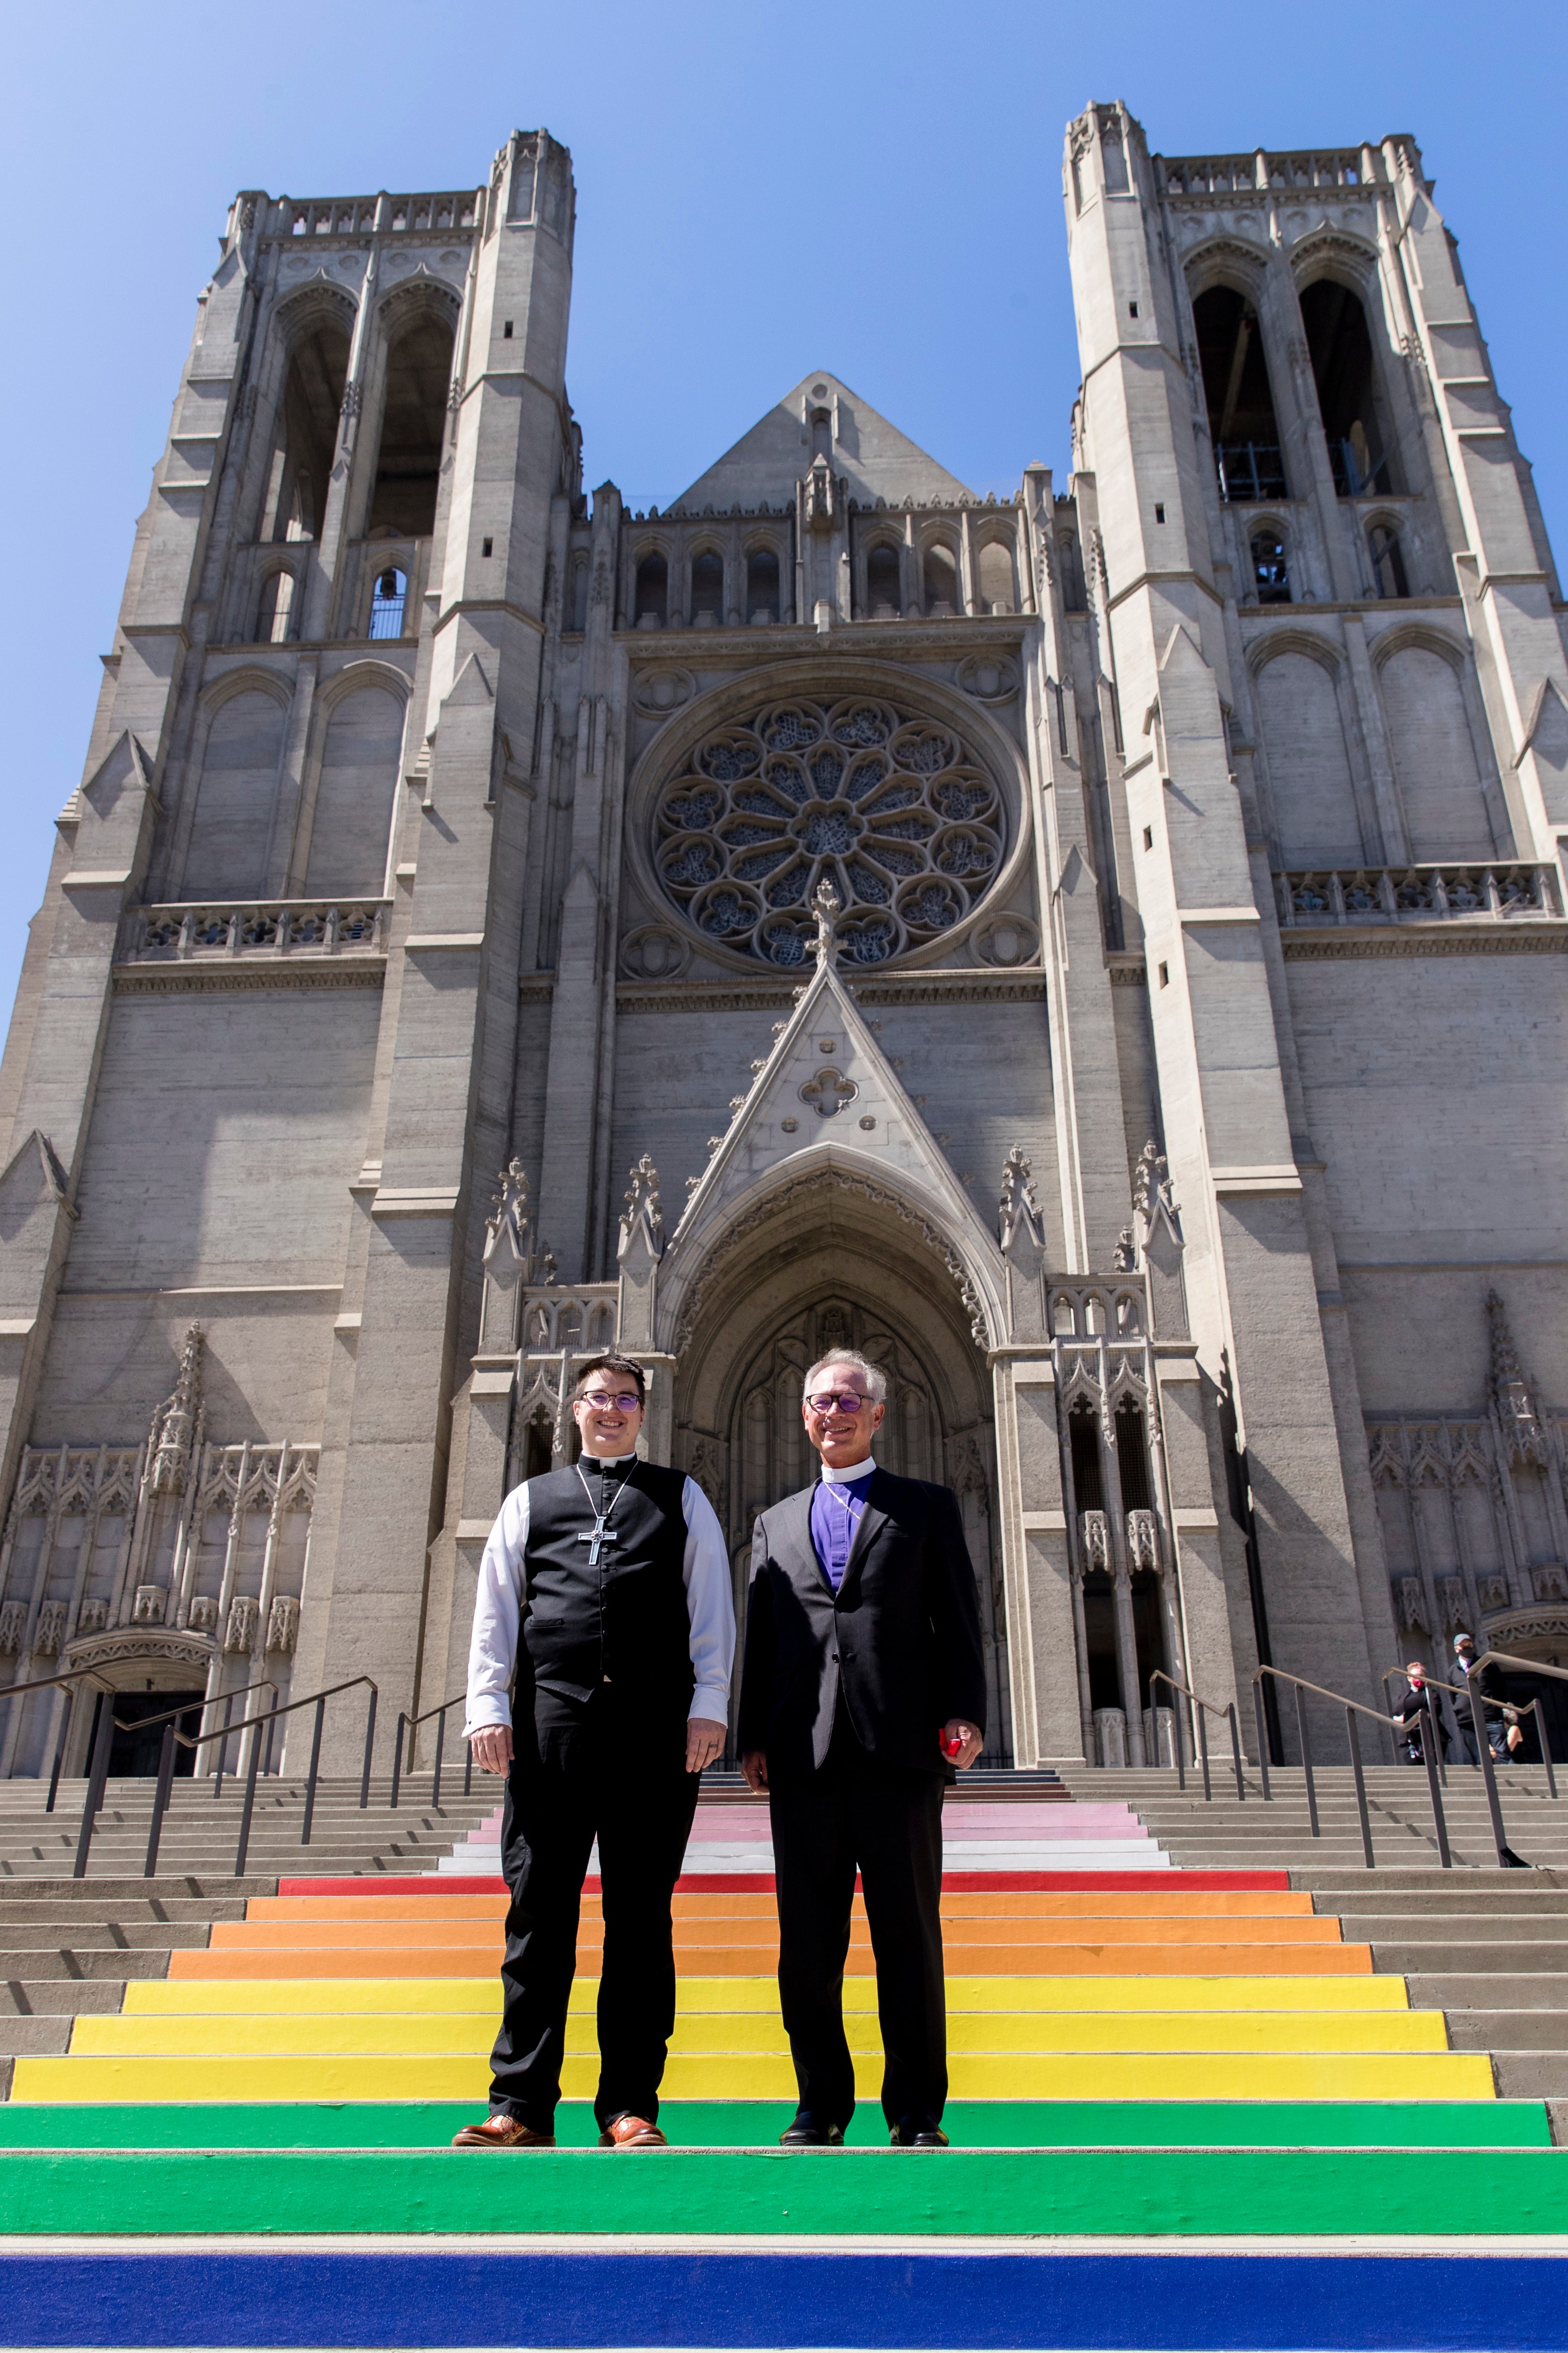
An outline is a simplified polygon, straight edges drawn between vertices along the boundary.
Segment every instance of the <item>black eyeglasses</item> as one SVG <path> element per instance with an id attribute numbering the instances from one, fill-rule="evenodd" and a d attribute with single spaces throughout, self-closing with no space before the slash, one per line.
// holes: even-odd
<path id="1" fill-rule="evenodd" d="M 595 1392 L 585 1394 L 578 1400 L 597 1410 L 605 1411 L 616 1409 L 626 1414 L 639 1409 L 643 1401 L 635 1393 L 627 1392 L 612 1395 L 605 1393 Z"/>
<path id="2" fill-rule="evenodd" d="M 826 1393 L 808 1397 L 806 1403 L 815 1413 L 826 1414 L 837 1409 L 849 1414 L 857 1413 L 864 1404 L 870 1401 L 854 1391 L 840 1393 Z"/>

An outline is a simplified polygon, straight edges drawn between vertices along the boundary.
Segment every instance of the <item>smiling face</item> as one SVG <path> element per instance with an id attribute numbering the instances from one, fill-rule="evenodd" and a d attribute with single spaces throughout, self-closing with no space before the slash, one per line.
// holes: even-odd
<path id="1" fill-rule="evenodd" d="M 635 1383 L 628 1375 L 600 1367 L 586 1373 L 571 1409 L 580 1433 L 584 1453 L 598 1458 L 620 1458 L 633 1452 L 644 1420 L 644 1406 L 637 1399 Z"/>
<path id="2" fill-rule="evenodd" d="M 875 1433 L 885 1417 L 885 1404 L 872 1398 L 866 1371 L 853 1362 L 835 1360 L 815 1368 L 803 1404 L 803 1418 L 807 1436 L 826 1466 L 837 1471 L 850 1468 L 870 1457 Z"/>

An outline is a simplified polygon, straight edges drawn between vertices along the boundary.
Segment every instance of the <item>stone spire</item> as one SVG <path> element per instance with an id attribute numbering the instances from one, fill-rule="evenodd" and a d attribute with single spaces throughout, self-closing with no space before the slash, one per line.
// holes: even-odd
<path id="1" fill-rule="evenodd" d="M 205 1328 L 198 1321 L 187 1331 L 175 1389 L 155 1412 L 149 1438 L 148 1491 L 154 1495 L 184 1493 L 202 1413 L 201 1360 L 205 1344 Z"/>
<path id="2" fill-rule="evenodd" d="M 1500 1294 L 1492 1289 L 1485 1297 L 1489 1330 L 1489 1406 L 1511 1460 L 1545 1461 L 1545 1446 L 1534 1401 L 1521 1365 Z"/>

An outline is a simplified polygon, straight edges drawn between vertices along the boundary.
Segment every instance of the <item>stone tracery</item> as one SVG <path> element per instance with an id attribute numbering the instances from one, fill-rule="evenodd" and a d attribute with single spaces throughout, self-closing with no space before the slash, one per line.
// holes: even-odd
<path id="1" fill-rule="evenodd" d="M 654 864 L 667 892 L 689 920 L 710 937 L 770 965 L 804 965 L 814 952 L 814 928 L 806 908 L 814 890 L 830 882 L 845 911 L 837 930 L 839 953 L 847 964 L 875 965 L 939 938 L 966 918 L 1000 866 L 1005 840 L 1001 795 L 954 729 L 903 712 L 880 699 L 857 695 L 826 706 L 798 698 L 766 706 L 747 722 L 717 729 L 697 746 L 684 773 L 661 796 L 655 822 Z"/>

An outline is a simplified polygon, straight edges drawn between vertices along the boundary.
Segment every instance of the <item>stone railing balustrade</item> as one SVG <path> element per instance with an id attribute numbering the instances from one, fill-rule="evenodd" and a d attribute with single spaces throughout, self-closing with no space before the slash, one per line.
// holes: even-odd
<path id="1" fill-rule="evenodd" d="M 121 957 L 132 962 L 250 956 L 328 956 L 345 954 L 384 954 L 390 902 L 380 899 L 353 901 L 299 900 L 269 902 L 216 902 L 144 906 L 127 916 Z"/>
<path id="2" fill-rule="evenodd" d="M 267 233 L 283 237 L 364 236 L 377 231 L 394 233 L 409 230 L 458 230 L 477 226 L 485 192 L 471 187 L 463 191 L 314 200 L 280 199 L 273 206 Z"/>
<path id="3" fill-rule="evenodd" d="M 1256 151 L 1248 154 L 1203 158 L 1156 158 L 1156 169 L 1163 174 L 1168 195 L 1189 195 L 1268 189 L 1363 185 L 1380 175 L 1376 151 L 1357 149 L 1349 151 L 1273 153 Z"/>
<path id="4" fill-rule="evenodd" d="M 1280 925 L 1289 927 L 1424 923 L 1444 920 L 1560 919 L 1564 912 L 1554 870 L 1548 865 L 1472 862 L 1399 868 L 1296 871 L 1275 873 Z"/>

